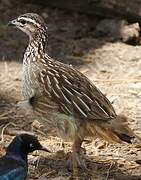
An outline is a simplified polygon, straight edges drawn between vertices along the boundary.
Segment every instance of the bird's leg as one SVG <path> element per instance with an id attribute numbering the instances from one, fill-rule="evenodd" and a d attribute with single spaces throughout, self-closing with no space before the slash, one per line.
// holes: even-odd
<path id="1" fill-rule="evenodd" d="M 81 161 L 80 160 L 80 153 L 82 141 L 80 138 L 76 138 L 74 143 L 72 147 L 72 160 L 73 170 L 77 169 L 77 167 L 81 167 L 82 165 Z"/>
<path id="2" fill-rule="evenodd" d="M 71 165 L 73 169 L 73 172 L 76 172 L 77 168 L 79 167 L 83 169 L 87 169 L 85 163 L 81 158 L 80 155 L 81 149 L 81 145 L 83 141 L 83 139 L 79 137 L 77 137 L 77 139 L 76 137 L 73 145 L 72 148 L 72 153 L 70 158 L 69 159 L 67 164 L 69 165 L 69 169 Z"/>

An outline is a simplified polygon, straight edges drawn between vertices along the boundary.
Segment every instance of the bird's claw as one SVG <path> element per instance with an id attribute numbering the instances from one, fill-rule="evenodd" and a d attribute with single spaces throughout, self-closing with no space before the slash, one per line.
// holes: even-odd
<path id="1" fill-rule="evenodd" d="M 88 171 L 88 168 L 87 168 L 85 160 L 83 156 L 75 152 L 76 153 L 72 152 L 68 160 L 67 161 L 67 162 L 66 166 L 67 164 L 67 169 L 70 170 L 76 171 L 78 168 L 82 169 L 86 171 Z"/>

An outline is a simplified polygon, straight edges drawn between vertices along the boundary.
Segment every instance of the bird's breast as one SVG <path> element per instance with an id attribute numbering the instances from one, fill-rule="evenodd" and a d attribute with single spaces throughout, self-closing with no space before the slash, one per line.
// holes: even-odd
<path id="1" fill-rule="evenodd" d="M 42 86 L 39 84 L 38 80 L 39 68 L 36 64 L 30 63 L 28 64 L 23 64 L 23 69 L 22 84 L 22 94 L 24 97 L 24 99 L 28 99 L 36 95 L 37 95 L 41 94 L 42 90 Z"/>

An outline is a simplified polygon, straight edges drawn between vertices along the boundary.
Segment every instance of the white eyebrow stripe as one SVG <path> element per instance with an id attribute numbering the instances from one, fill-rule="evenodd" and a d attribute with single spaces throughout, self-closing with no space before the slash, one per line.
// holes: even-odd
<path id="1" fill-rule="evenodd" d="M 39 27 L 41 25 L 34 20 L 30 18 L 23 17 L 19 17 L 18 20 L 24 20 L 28 22 L 30 22 L 38 26 Z"/>

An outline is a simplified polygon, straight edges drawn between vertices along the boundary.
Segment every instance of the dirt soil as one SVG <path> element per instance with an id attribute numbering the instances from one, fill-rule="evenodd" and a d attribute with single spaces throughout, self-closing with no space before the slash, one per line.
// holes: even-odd
<path id="1" fill-rule="evenodd" d="M 47 50 L 50 56 L 66 63 L 72 64 L 90 78 L 95 84 L 109 99 L 112 103 L 117 113 L 122 113 L 129 117 L 129 124 L 136 134 L 141 137 L 141 46 L 134 46 L 126 44 L 116 40 L 100 37 L 95 35 L 95 28 L 101 19 L 80 14 L 54 9 L 45 8 L 33 5 L 20 5 L 14 4 L 14 9 L 11 4 L 6 4 L 0 3 L 0 14 L 1 18 L 0 23 L 1 28 L 0 33 L 0 59 L 0 120 L 1 136 L 0 155 L 4 155 L 5 147 L 18 132 L 22 131 L 33 131 L 38 134 L 42 144 L 48 147 L 53 153 L 36 152 L 29 156 L 29 171 L 28 180 L 38 179 L 43 180 L 47 179 L 52 180 L 80 179 L 87 180 L 141 180 L 141 141 L 136 140 L 131 144 L 118 144 L 112 145 L 98 139 L 84 142 L 83 146 L 86 150 L 85 160 L 88 168 L 87 172 L 81 169 L 74 175 L 72 171 L 65 168 L 66 160 L 71 150 L 71 143 L 63 142 L 57 137 L 48 137 L 38 128 L 38 124 L 36 120 L 18 111 L 16 105 L 18 101 L 22 99 L 21 92 L 21 81 L 22 57 L 28 42 L 27 36 L 15 29 L 10 29 L 5 26 L 7 22 L 18 15 L 27 12 L 36 12 L 42 15 L 47 20 L 49 37 Z"/>

